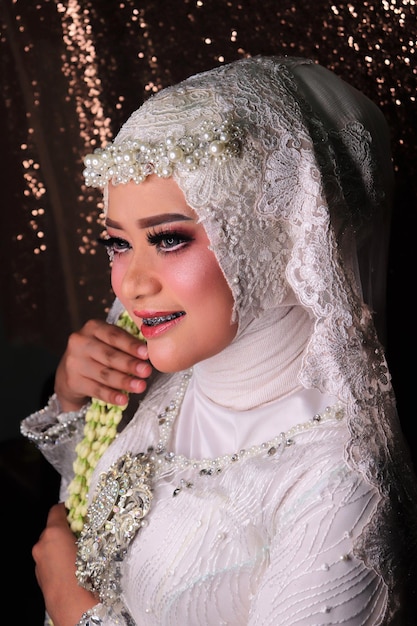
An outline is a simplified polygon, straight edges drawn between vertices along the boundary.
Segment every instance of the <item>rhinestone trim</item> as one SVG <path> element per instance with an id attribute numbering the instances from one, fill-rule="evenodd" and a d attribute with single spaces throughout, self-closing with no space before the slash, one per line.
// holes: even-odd
<path id="1" fill-rule="evenodd" d="M 78 547 L 76 562 L 76 575 L 79 582 L 85 588 L 99 593 L 101 601 L 111 604 L 117 601 L 120 592 L 118 588 L 116 572 L 112 570 L 124 556 L 130 542 L 144 523 L 144 519 L 150 510 L 152 498 L 151 480 L 153 475 L 153 465 L 146 454 L 133 455 L 127 453 L 116 461 L 107 472 L 101 474 L 94 499 L 88 509 L 86 520 L 77 543 Z"/>
<path id="2" fill-rule="evenodd" d="M 55 392 L 50 398 L 47 406 L 28 417 L 21 424 L 20 429 L 22 436 L 27 438 L 38 447 L 58 445 L 63 441 L 69 439 L 78 429 L 84 425 L 84 419 L 91 403 L 87 404 L 78 411 L 67 412 L 63 412 L 61 408 Z M 50 414 L 55 416 L 56 423 L 52 425 L 45 425 L 44 420 L 44 416 Z"/>
<path id="3" fill-rule="evenodd" d="M 239 461 L 264 454 L 270 457 L 279 457 L 287 447 L 294 445 L 296 435 L 317 426 L 325 420 L 334 419 L 341 420 L 344 416 L 344 409 L 341 402 L 326 408 L 322 413 L 314 415 L 311 420 L 298 424 L 286 432 L 282 432 L 269 441 L 214 458 L 208 459 L 190 459 L 183 455 L 178 455 L 167 449 L 173 426 L 180 410 L 189 380 L 192 375 L 192 369 L 185 372 L 175 397 L 163 411 L 158 415 L 160 438 L 155 447 L 149 447 L 147 451 L 149 461 L 154 465 L 156 477 L 166 471 L 179 471 L 190 468 L 194 470 L 198 476 L 215 476 L 222 472 L 226 467 Z M 178 495 L 184 486 L 193 487 L 193 482 L 182 480 L 172 493 L 174 497 Z"/>

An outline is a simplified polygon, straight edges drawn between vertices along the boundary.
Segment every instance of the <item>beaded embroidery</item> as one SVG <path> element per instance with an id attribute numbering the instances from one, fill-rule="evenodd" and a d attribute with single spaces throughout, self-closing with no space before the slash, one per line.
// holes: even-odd
<path id="1" fill-rule="evenodd" d="M 146 455 L 141 454 L 134 456 L 127 454 L 120 458 L 110 468 L 108 472 L 101 474 L 95 497 L 88 509 L 88 514 L 79 539 L 76 563 L 76 577 L 85 588 L 99 592 L 101 600 L 105 599 L 111 604 L 116 601 L 120 592 L 114 582 L 117 578 L 108 576 L 110 566 L 124 558 L 129 543 L 143 523 L 143 519 L 150 510 L 152 495 L 150 484 L 153 468 Z"/>
<path id="2" fill-rule="evenodd" d="M 280 456 L 287 447 L 293 445 L 295 436 L 318 425 L 325 420 L 344 418 L 343 406 L 339 403 L 314 416 L 310 421 L 299 424 L 269 441 L 237 452 L 212 459 L 195 460 L 169 451 L 167 446 L 175 420 L 178 415 L 192 373 L 191 369 L 185 372 L 175 397 L 158 416 L 160 439 L 156 446 L 150 446 L 145 453 L 134 455 L 129 452 L 121 457 L 104 473 L 100 476 L 95 496 L 88 509 L 85 523 L 78 541 L 77 566 L 76 577 L 85 588 L 98 592 L 101 602 L 111 606 L 117 602 L 121 593 L 120 580 L 120 564 L 138 530 L 145 525 L 145 518 L 151 509 L 153 481 L 164 473 L 191 469 L 200 477 L 218 475 L 228 466 L 241 460 L 263 455 L 274 457 Z M 183 487 L 194 488 L 192 482 L 181 479 L 172 495 L 177 497 Z"/>
<path id="3" fill-rule="evenodd" d="M 212 121 L 204 121 L 194 134 L 176 138 L 172 136 L 167 137 L 165 143 L 154 144 L 135 140 L 127 140 L 118 144 L 111 143 L 104 149 L 98 148 L 84 158 L 85 169 L 84 173 L 86 186 L 103 188 L 110 179 L 115 184 L 126 183 L 132 180 L 136 183 L 141 183 L 148 176 L 154 173 L 163 178 L 169 178 L 177 167 L 190 171 L 215 161 L 221 162 L 239 154 L 241 146 L 242 130 L 236 123 L 227 120 L 219 124 Z"/>

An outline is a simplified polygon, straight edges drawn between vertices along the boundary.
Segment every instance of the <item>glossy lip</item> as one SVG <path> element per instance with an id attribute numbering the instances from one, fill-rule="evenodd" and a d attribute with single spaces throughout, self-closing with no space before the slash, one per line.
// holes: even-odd
<path id="1" fill-rule="evenodd" d="M 140 330 L 145 339 L 150 339 L 155 338 L 168 331 L 180 322 L 185 316 L 185 312 L 181 311 L 182 314 L 168 321 L 163 321 L 152 326 L 147 325 L 142 323 L 140 326 Z M 164 311 L 134 311 L 134 315 L 142 320 L 152 318 L 165 317 L 174 313 L 178 314 L 180 311 L 170 311 L 172 312 Z"/>

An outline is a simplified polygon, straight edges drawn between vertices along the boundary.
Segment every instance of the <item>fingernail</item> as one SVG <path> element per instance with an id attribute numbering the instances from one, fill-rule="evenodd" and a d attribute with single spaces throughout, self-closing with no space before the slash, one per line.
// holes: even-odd
<path id="1" fill-rule="evenodd" d="M 150 364 L 142 361 L 141 362 L 137 364 L 135 369 L 136 369 L 137 376 L 142 379 L 142 378 L 147 377 L 151 374 L 152 370 Z"/>
<path id="2" fill-rule="evenodd" d="M 116 404 L 122 406 L 123 406 L 127 405 L 128 401 L 128 399 L 125 394 L 118 394 L 116 397 Z"/>
<path id="3" fill-rule="evenodd" d="M 148 359 L 148 350 L 146 345 L 143 344 L 139 346 L 137 350 L 138 357 L 145 360 Z"/>
<path id="4" fill-rule="evenodd" d="M 132 379 L 130 382 L 130 387 L 135 391 L 140 391 L 140 392 L 144 390 L 144 381 L 139 379 Z"/>

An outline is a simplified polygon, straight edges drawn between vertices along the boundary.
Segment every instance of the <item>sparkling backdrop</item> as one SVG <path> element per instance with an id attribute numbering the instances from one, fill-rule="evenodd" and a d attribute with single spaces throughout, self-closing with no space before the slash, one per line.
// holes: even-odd
<path id="1" fill-rule="evenodd" d="M 415 285 L 416 261 L 413 247 L 416 229 L 417 173 L 416 57 L 417 27 L 415 0 L 375 0 L 345 3 L 320 0 L 196 0 L 130 0 L 109 2 L 81 0 L 19 2 L 15 0 L 0 0 L 0 57 L 2 98 L 0 104 L 2 210 L 1 214 L 0 285 L 4 321 L 8 338 L 43 345 L 58 354 L 63 350 L 68 333 L 92 316 L 102 317 L 112 298 L 106 254 L 97 250 L 95 239 L 100 231 L 100 195 L 83 187 L 81 158 L 94 147 L 110 140 L 130 114 L 149 94 L 195 73 L 245 56 L 259 54 L 287 54 L 311 57 L 336 71 L 381 106 L 392 129 L 393 156 L 398 179 L 389 270 L 389 355 L 397 391 L 405 401 L 405 370 L 401 369 L 400 346 L 411 343 L 406 324 L 401 323 L 407 316 L 400 284 Z"/>

